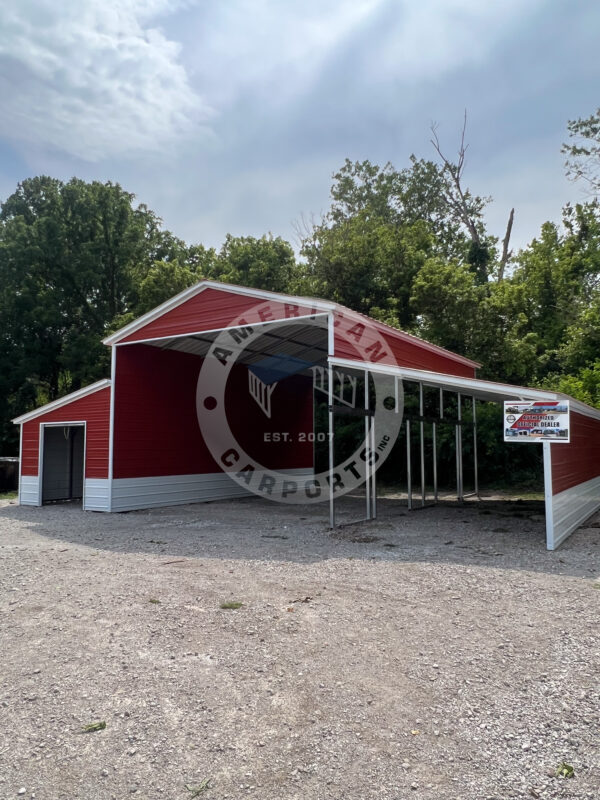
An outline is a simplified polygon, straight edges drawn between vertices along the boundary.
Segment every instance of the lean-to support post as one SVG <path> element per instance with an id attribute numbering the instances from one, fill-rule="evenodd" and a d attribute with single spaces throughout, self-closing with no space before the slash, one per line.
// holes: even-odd
<path id="1" fill-rule="evenodd" d="M 409 510 L 412 510 L 412 484 L 411 461 L 411 439 L 410 420 L 406 419 L 406 447 L 407 469 L 407 505 Z"/>
<path id="2" fill-rule="evenodd" d="M 331 529 L 335 527 L 334 473 L 334 433 L 333 382 L 333 369 L 330 361 L 328 361 L 328 426 L 329 486 L 329 521 Z M 334 319 L 332 314 L 329 314 L 327 319 L 328 327 L 328 352 L 329 358 L 333 358 L 335 349 L 334 328 Z"/>
<path id="3" fill-rule="evenodd" d="M 375 417 L 373 415 L 370 428 L 371 444 L 371 456 L 373 460 L 371 467 L 371 474 L 372 486 L 371 490 L 372 506 L 372 518 L 375 519 L 377 515 L 377 496 L 376 473 L 377 474 L 375 456 Z"/>
<path id="4" fill-rule="evenodd" d="M 334 422 L 333 399 L 333 369 L 330 364 L 328 368 L 328 436 L 329 440 L 328 444 L 329 454 L 329 520 L 331 529 L 335 527 L 334 475 Z"/>
<path id="5" fill-rule="evenodd" d="M 432 426 L 432 441 L 433 471 L 434 502 L 437 503 L 438 501 L 438 487 L 437 464 L 437 423 L 433 421 Z"/>
<path id="6" fill-rule="evenodd" d="M 419 382 L 419 413 L 421 418 L 419 423 L 420 445 L 420 467 L 421 489 L 421 504 L 424 508 L 426 501 L 425 476 L 425 462 L 424 439 L 424 423 L 423 419 L 424 411 L 423 388 L 422 382 Z"/>
<path id="7" fill-rule="evenodd" d="M 461 394 L 457 392 L 457 405 L 458 421 L 455 427 L 456 433 L 456 456 L 457 478 L 457 498 L 459 502 L 463 502 L 463 474 L 462 451 L 462 409 Z"/>
<path id="8" fill-rule="evenodd" d="M 478 469 L 477 435 L 476 399 L 473 395 L 472 400 L 473 435 L 473 445 L 474 467 L 474 491 L 477 498 L 479 499 Z"/>
<path id="9" fill-rule="evenodd" d="M 547 550 L 555 550 L 555 545 L 554 517 L 553 500 L 552 477 L 551 444 L 549 441 L 542 441 L 543 453 L 544 477 L 545 511 L 546 533 L 546 544 Z"/>
<path id="10" fill-rule="evenodd" d="M 365 416 L 364 420 L 365 440 L 365 472 L 366 480 L 365 484 L 366 506 L 366 520 L 372 519 L 371 506 L 371 467 L 370 463 L 371 457 L 370 432 L 369 415 L 368 416 L 369 404 L 369 374 L 366 369 L 364 372 L 364 406 Z"/>

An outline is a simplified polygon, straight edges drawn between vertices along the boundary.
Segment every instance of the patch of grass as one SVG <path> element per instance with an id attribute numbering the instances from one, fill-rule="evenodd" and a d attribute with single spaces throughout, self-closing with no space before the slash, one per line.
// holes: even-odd
<path id="1" fill-rule="evenodd" d="M 82 729 L 82 732 L 87 733 L 91 732 L 95 732 L 103 730 L 106 728 L 106 721 L 98 721 L 84 726 Z"/>
<path id="2" fill-rule="evenodd" d="M 0 500 L 12 500 L 17 498 L 18 494 L 17 492 L 13 491 L 9 492 L 6 492 L 0 493 Z"/>
<path id="3" fill-rule="evenodd" d="M 238 601 L 229 601 L 221 603 L 220 608 L 224 610 L 235 610 L 241 608 L 243 605 L 243 603 Z"/>
<path id="4" fill-rule="evenodd" d="M 592 584 L 592 588 L 599 590 L 600 590 L 600 582 L 595 582 L 597 583 Z"/>
<path id="5" fill-rule="evenodd" d="M 152 604 L 160 604 L 161 601 L 159 599 L 152 597 L 150 598 L 149 598 L 148 602 Z"/>
<path id="6" fill-rule="evenodd" d="M 188 784 L 185 785 L 186 790 L 191 793 L 191 797 L 193 798 L 197 797 L 204 792 L 211 788 L 211 779 L 209 778 L 202 781 L 199 785 L 195 786 Z"/>
<path id="7" fill-rule="evenodd" d="M 566 763 L 567 762 L 562 762 L 557 768 L 556 773 L 556 777 L 570 778 L 574 777 L 574 769 L 571 765 Z"/>

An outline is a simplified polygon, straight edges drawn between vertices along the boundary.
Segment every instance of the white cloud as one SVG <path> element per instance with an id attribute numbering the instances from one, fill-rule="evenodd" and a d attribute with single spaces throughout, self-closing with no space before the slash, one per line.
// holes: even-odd
<path id="1" fill-rule="evenodd" d="M 385 0 L 305 0 L 301 2 L 284 2 L 280 0 L 228 0 L 228 2 L 209 2 L 201 9 L 195 34 L 197 47 L 193 61 L 196 72 L 214 104 L 221 108 L 229 105 L 248 92 L 267 99 L 269 106 L 276 106 L 310 87 L 337 46 L 361 29 L 376 10 L 385 4 Z"/>
<path id="2" fill-rule="evenodd" d="M 440 79 L 446 70 L 483 61 L 497 42 L 515 25 L 523 26 L 544 0 L 530 0 L 525 9 L 521 0 L 505 0 L 500 5 L 476 0 L 314 0 L 295 1 L 268 0 L 230 0 L 221 3 L 208 2 L 199 9 L 194 32 L 196 48 L 190 62 L 216 107 L 225 108 L 239 98 L 244 101 L 248 92 L 272 109 L 315 87 L 340 52 L 344 51 L 347 79 L 351 84 L 366 83 L 373 88 L 392 81 L 416 81 Z"/>
<path id="3" fill-rule="evenodd" d="M 185 70 L 179 61 L 180 47 L 151 24 L 159 14 L 169 13 L 181 4 L 174 0 L 39 0 L 21 0 L 17 3 L 0 3 L 0 93 L 2 97 L 0 135 L 23 148 L 50 148 L 89 161 L 147 151 L 157 151 L 196 129 L 210 112 L 191 87 Z"/>
<path id="4" fill-rule="evenodd" d="M 440 81 L 445 72 L 464 65 L 475 65 L 485 60 L 496 43 L 504 37 L 509 30 L 517 25 L 522 29 L 541 4 L 543 0 L 530 0 L 525 4 L 520 0 L 505 0 L 501 3 L 485 2 L 478 0 L 401 0 L 388 4 L 386 28 L 372 53 L 373 57 L 365 66 L 369 73 L 392 74 L 399 79 L 412 82 L 432 80 Z"/>

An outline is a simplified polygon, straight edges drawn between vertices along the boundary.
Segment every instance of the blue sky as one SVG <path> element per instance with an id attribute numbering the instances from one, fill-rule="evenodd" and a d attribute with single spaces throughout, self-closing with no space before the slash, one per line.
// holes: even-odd
<path id="1" fill-rule="evenodd" d="M 221 0 L 21 0 L 0 4 L 0 199 L 5 199 L 23 178 L 42 173 L 65 179 L 72 177 L 117 181 L 162 217 L 167 227 L 184 240 L 219 247 L 227 233 L 259 236 L 270 231 L 294 242 L 294 221 L 318 216 L 328 208 L 331 177 L 347 158 L 405 167 L 411 154 L 433 159 L 429 127 L 435 120 L 444 149 L 452 156 L 458 143 L 464 110 L 468 111 L 466 184 L 476 193 L 494 197 L 486 215 L 490 232 L 502 236 L 510 207 L 515 206 L 514 245 L 526 245 L 546 219 L 559 220 L 563 203 L 585 199 L 583 189 L 565 180 L 561 150 L 568 119 L 591 114 L 600 104 L 600 62 L 597 56 L 600 8 L 597 0 L 504 0 L 494 3 L 473 0 Z"/>

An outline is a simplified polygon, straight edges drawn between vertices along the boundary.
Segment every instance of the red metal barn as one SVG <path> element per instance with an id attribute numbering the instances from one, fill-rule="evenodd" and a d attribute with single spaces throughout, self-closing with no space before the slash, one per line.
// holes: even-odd
<path id="1" fill-rule="evenodd" d="M 476 379 L 477 363 L 332 303 L 316 299 L 289 296 L 203 280 L 104 340 L 112 353 L 111 377 L 13 420 L 21 426 L 20 504 L 27 505 L 81 498 L 84 510 L 120 511 L 244 496 L 250 491 L 267 494 L 305 491 L 329 501 L 331 525 L 335 524 L 335 486 L 342 483 L 333 465 L 334 415 L 342 409 L 345 374 L 356 395 L 356 376 L 363 376 L 364 387 L 378 377 L 388 382 L 387 412 L 409 441 L 416 431 L 420 438 L 420 460 L 407 450 L 408 504 L 413 505 L 412 474 L 420 475 L 420 503 L 425 504 L 425 472 L 432 469 L 437 500 L 436 421 L 424 415 L 423 392 L 440 392 L 439 423 L 444 421 L 444 394 L 455 396 L 457 497 L 466 496 L 462 482 L 462 410 L 467 399 L 473 410 L 475 488 L 477 494 L 476 400 L 557 400 L 563 395 Z M 600 506 L 600 412 L 572 399 L 571 444 L 543 443 L 546 493 L 547 545 L 551 550 Z M 320 485 L 314 470 L 314 390 L 322 390 L 328 397 L 330 465 L 329 478 Z M 366 452 L 376 458 L 378 446 L 367 387 L 363 400 L 353 398 L 356 413 L 364 413 Z M 421 404 L 417 417 L 400 420 L 399 386 L 417 385 Z M 366 518 L 376 515 L 377 487 L 370 457 L 365 457 Z M 423 440 L 425 427 L 433 436 L 433 464 L 425 464 Z M 262 467 L 257 471 L 247 453 Z"/>

